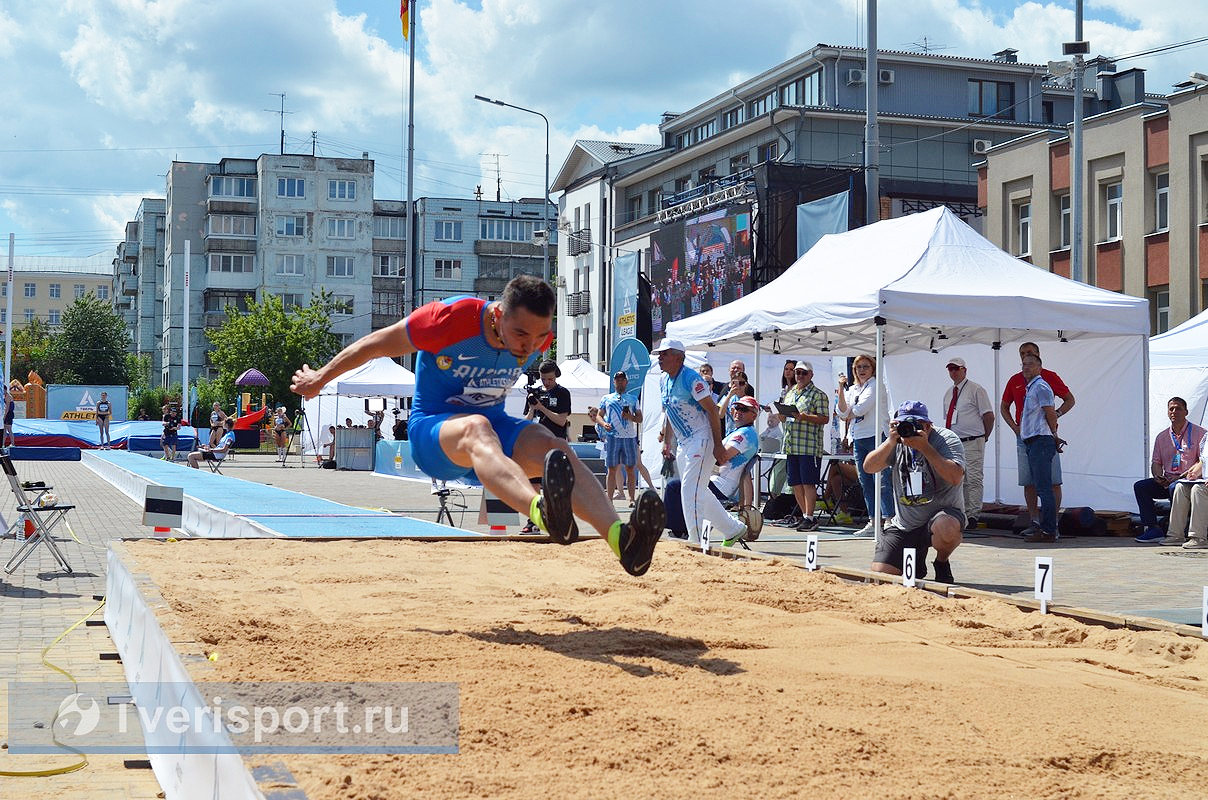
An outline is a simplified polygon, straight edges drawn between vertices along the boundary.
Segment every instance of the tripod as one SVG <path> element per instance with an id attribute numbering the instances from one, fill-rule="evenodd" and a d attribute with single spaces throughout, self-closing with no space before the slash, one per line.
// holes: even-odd
<path id="1" fill-rule="evenodd" d="M 305 424 L 306 416 L 304 409 L 299 408 L 290 429 L 285 450 L 285 454 L 281 461 L 281 467 L 285 469 L 289 456 L 289 452 L 294 441 L 295 437 L 299 437 L 299 466 L 305 467 L 305 460 L 304 449 L 300 437 L 303 430 L 306 430 Z"/>
<path id="2" fill-rule="evenodd" d="M 436 522 L 440 524 L 443 520 L 447 520 L 447 524 L 452 527 L 459 527 L 453 520 L 450 509 L 450 505 L 455 508 L 459 509 L 463 515 L 467 506 L 464 501 L 464 497 L 460 491 L 444 488 L 436 491 L 434 495 L 438 498 L 439 506 Z M 457 502 L 450 501 L 450 497 L 455 491 L 457 495 Z"/>

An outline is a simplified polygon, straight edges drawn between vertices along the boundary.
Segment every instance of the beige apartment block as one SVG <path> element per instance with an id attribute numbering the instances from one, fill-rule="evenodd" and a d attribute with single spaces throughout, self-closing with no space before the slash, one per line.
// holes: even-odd
<path id="1" fill-rule="evenodd" d="M 106 303 L 113 302 L 113 257 L 108 252 L 88 257 L 42 256 L 14 256 L 12 286 L 12 315 L 15 328 L 23 327 L 35 319 L 40 319 L 55 327 L 60 326 L 63 313 L 78 298 L 90 293 Z M 0 325 L 8 325 L 8 296 L 10 287 L 7 281 L 0 281 Z"/>
<path id="2" fill-rule="evenodd" d="M 1084 280 L 1096 286 L 1150 300 L 1152 334 L 1165 331 L 1208 307 L 1208 87 L 1190 87 L 1153 102 L 1145 101 L 1086 119 L 1083 130 L 1084 200 L 1082 219 L 1073 219 L 1071 205 L 1071 152 L 1069 136 L 1039 132 L 992 147 L 979 171 L 979 204 L 986 212 L 985 234 L 1000 247 L 1037 267 L 1070 277 L 1073 225 L 1083 230 Z"/>

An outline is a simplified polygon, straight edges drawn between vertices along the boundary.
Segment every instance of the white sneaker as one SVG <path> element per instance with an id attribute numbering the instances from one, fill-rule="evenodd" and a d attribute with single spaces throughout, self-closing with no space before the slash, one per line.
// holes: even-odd
<path id="1" fill-rule="evenodd" d="M 1187 550 L 1208 550 L 1208 540 L 1202 539 L 1194 539 L 1190 539 L 1182 545 L 1182 549 Z"/>
<path id="2" fill-rule="evenodd" d="M 1187 541 L 1186 537 L 1167 535 L 1157 543 L 1164 546 L 1181 546 Z"/>
<path id="3" fill-rule="evenodd" d="M 869 521 L 864 527 L 859 530 L 853 532 L 853 537 L 864 538 L 874 537 L 876 529 L 873 521 Z"/>

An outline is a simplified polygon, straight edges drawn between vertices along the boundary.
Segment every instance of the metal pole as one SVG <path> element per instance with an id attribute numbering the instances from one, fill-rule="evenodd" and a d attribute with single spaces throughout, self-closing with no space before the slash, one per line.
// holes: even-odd
<path id="1" fill-rule="evenodd" d="M 878 110 L 877 22 L 877 0 L 867 0 L 867 50 L 865 83 L 866 89 L 865 166 L 866 215 L 865 224 L 872 224 L 878 221 L 880 212 L 879 199 L 879 128 L 877 120 Z"/>
<path id="2" fill-rule="evenodd" d="M 191 244 L 187 237 L 184 242 L 183 311 L 182 378 L 182 391 L 181 406 L 185 413 L 183 422 L 191 425 L 189 388 L 190 356 L 190 279 Z"/>
<path id="3" fill-rule="evenodd" d="M 14 253 L 15 239 L 14 234 L 10 233 L 8 239 L 8 276 L 6 310 L 4 376 L 4 386 L 6 391 L 10 385 L 11 373 L 12 339 L 13 316 L 14 276 Z"/>
<path id="4" fill-rule="evenodd" d="M 420 269 L 418 262 L 417 217 L 414 200 L 414 91 L 415 57 L 416 44 L 415 40 L 417 11 L 413 1 L 409 6 L 409 45 L 407 136 L 407 206 L 406 204 L 408 240 L 407 250 L 408 254 L 405 274 L 410 276 L 411 311 L 420 305 L 418 292 Z"/>
<path id="5" fill-rule="evenodd" d="M 545 238 L 543 249 L 543 278 L 548 283 L 551 279 L 549 263 L 549 239 L 551 231 L 549 213 L 549 119 L 543 114 L 535 110 L 479 95 L 475 95 L 473 99 L 533 114 L 543 118 L 545 125 L 545 186 L 543 192 L 544 202 L 543 219 L 546 225 Z"/>
<path id="6" fill-rule="evenodd" d="M 1081 54 L 1074 54 L 1074 109 L 1071 142 L 1071 279 L 1080 282 L 1084 282 L 1083 208 L 1084 204 L 1083 151 L 1083 116 L 1084 62 Z M 1075 0 L 1075 42 L 1081 42 L 1083 34 L 1083 0 Z"/>

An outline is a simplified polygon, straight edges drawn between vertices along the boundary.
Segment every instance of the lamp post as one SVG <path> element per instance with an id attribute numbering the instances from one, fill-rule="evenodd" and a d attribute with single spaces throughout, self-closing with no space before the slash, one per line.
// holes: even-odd
<path id="1" fill-rule="evenodd" d="M 474 95 L 475 99 L 481 101 L 518 110 L 536 115 L 542 118 L 545 124 L 545 166 L 543 219 L 545 223 L 545 235 L 543 239 L 543 278 L 548 284 L 551 280 L 549 261 L 549 245 L 550 231 L 549 208 L 550 204 L 549 197 L 549 120 L 545 115 L 535 110 L 508 103 L 500 100 L 488 98 L 480 95 Z"/>

